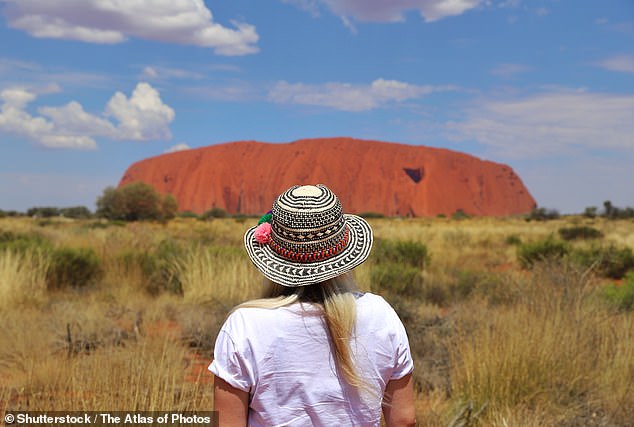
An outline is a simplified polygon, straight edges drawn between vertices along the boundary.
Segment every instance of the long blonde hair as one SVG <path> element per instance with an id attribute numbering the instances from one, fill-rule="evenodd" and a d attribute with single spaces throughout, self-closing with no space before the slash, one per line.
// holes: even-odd
<path id="1" fill-rule="evenodd" d="M 314 303 L 322 307 L 325 320 L 332 344 L 336 365 L 346 382 L 357 390 L 368 388 L 366 383 L 359 374 L 355 366 L 351 349 L 350 341 L 353 336 L 356 322 L 356 313 L 355 292 L 358 292 L 357 286 L 349 274 L 344 274 L 337 277 L 318 283 L 306 286 L 294 287 L 283 286 L 266 279 L 262 298 L 246 302 L 237 306 L 236 308 L 254 307 L 272 309 L 283 307 L 298 302 Z"/>

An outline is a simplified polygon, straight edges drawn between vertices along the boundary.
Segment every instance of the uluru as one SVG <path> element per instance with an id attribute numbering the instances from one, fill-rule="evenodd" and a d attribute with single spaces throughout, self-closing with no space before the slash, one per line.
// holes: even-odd
<path id="1" fill-rule="evenodd" d="M 170 193 L 177 199 L 180 211 L 191 211 L 200 214 L 212 208 L 221 208 L 232 214 L 259 215 L 269 210 L 276 196 L 293 184 L 325 184 L 338 195 L 346 212 L 361 214 L 370 212 L 390 216 L 423 216 L 450 215 L 460 210 L 468 215 L 489 216 L 502 216 L 528 213 L 537 204 L 517 174 L 509 166 L 485 160 L 463 153 L 446 149 L 349 138 L 320 138 L 299 140 L 288 143 L 268 143 L 253 141 L 232 142 L 170 153 L 138 161 L 129 167 L 120 181 L 119 186 L 138 181 L 148 183 L 161 193 Z"/>

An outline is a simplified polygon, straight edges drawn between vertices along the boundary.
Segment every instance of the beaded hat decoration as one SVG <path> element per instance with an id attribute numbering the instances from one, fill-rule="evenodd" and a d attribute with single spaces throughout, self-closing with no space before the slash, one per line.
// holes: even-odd
<path id="1" fill-rule="evenodd" d="M 356 267 L 368 258 L 372 244 L 372 231 L 369 225 L 364 219 L 357 216 L 343 213 L 342 207 L 336 195 L 325 186 L 320 184 L 315 186 L 293 186 L 281 194 L 274 203 L 271 211 L 263 216 L 258 226 L 250 228 L 245 234 L 244 241 L 247 252 L 253 263 L 263 275 L 276 283 L 290 287 L 303 286 L 323 281 L 337 276 Z"/>

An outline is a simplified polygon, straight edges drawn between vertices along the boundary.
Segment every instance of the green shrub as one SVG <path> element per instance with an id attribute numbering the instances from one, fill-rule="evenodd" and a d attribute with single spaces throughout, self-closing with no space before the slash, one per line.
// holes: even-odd
<path id="1" fill-rule="evenodd" d="M 595 206 L 589 206 L 584 209 L 583 215 L 588 218 L 594 218 L 596 217 L 598 212 L 598 208 Z"/>
<path id="2" fill-rule="evenodd" d="M 595 228 L 587 226 L 574 226 L 570 227 L 564 227 L 559 229 L 558 232 L 561 238 L 568 241 L 578 239 L 597 239 L 603 237 L 603 233 Z"/>
<path id="3" fill-rule="evenodd" d="M 177 210 L 177 203 L 175 198 L 169 194 L 163 197 L 150 185 L 139 181 L 134 183 L 128 184 L 116 189 L 111 187 L 106 188 L 103 194 L 97 201 L 97 216 L 113 220 L 135 221 L 140 220 L 163 220 L 173 218 Z"/>
<path id="4" fill-rule="evenodd" d="M 182 218 L 194 218 L 198 219 L 199 217 L 199 215 L 194 212 L 188 210 L 186 211 L 178 212 L 176 215 L 177 217 Z"/>
<path id="5" fill-rule="evenodd" d="M 460 220 L 469 218 L 470 216 L 461 209 L 458 209 L 453 213 L 451 218 L 454 220 Z"/>
<path id="6" fill-rule="evenodd" d="M 624 282 L 619 286 L 612 284 L 603 289 L 602 296 L 610 303 L 614 305 L 619 309 L 625 311 L 634 311 L 634 272 L 631 272 L 626 275 Z"/>
<path id="7" fill-rule="evenodd" d="M 455 279 L 454 283 L 450 284 L 449 289 L 453 298 L 456 300 L 464 300 L 470 296 L 484 279 L 487 273 L 476 271 L 471 271 L 465 270 L 454 273 Z"/>
<path id="8" fill-rule="evenodd" d="M 581 266 L 588 268 L 593 268 L 599 275 L 610 278 L 617 279 L 624 277 L 627 272 L 634 269 L 634 254 L 629 247 L 619 248 L 614 245 L 604 246 L 595 245 L 587 249 L 576 249 L 571 254 L 572 261 Z"/>
<path id="9" fill-rule="evenodd" d="M 564 242 L 556 240 L 551 237 L 542 240 L 521 244 L 517 248 L 517 258 L 520 264 L 524 268 L 531 268 L 535 262 L 557 259 L 561 259 L 569 253 L 569 246 Z"/>
<path id="10" fill-rule="evenodd" d="M 102 273 L 100 261 L 94 250 L 83 248 L 60 248 L 52 251 L 51 256 L 51 263 L 47 275 L 47 289 L 80 288 L 91 285 L 99 279 Z"/>
<path id="11" fill-rule="evenodd" d="M 132 265 L 138 265 L 143 275 L 143 286 L 150 294 L 155 295 L 165 291 L 180 295 L 183 293 L 181 281 L 177 273 L 176 265 L 183 252 L 183 248 L 172 239 L 165 239 L 160 242 L 152 252 L 131 250 L 121 254 L 119 260 L 126 268 L 131 268 Z"/>
<path id="12" fill-rule="evenodd" d="M 17 233 L 9 231 L 0 231 L 0 250 L 11 250 L 23 252 L 34 249 L 48 251 L 52 249 L 52 244 L 47 238 L 38 233 L 33 232 L 27 233 Z"/>
<path id="13" fill-rule="evenodd" d="M 414 241 L 395 241 L 384 239 L 376 239 L 373 251 L 373 257 L 378 264 L 393 263 L 399 265 L 415 267 L 422 269 L 430 262 L 430 256 L 426 246 L 422 243 Z"/>
<path id="14" fill-rule="evenodd" d="M 422 271 L 417 268 L 405 265 L 400 265 L 393 263 L 378 264 L 373 267 L 370 274 L 371 284 L 371 289 L 376 292 L 382 292 L 393 293 L 399 295 L 415 296 L 421 292 L 423 283 Z"/>
<path id="15" fill-rule="evenodd" d="M 527 218 L 528 221 L 532 220 L 543 221 L 557 219 L 561 216 L 557 210 L 544 208 L 541 208 L 534 208 L 530 213 Z"/>
<path id="16" fill-rule="evenodd" d="M 74 206 L 70 207 L 62 208 L 59 211 L 61 216 L 68 218 L 79 219 L 84 219 L 91 218 L 93 215 L 91 211 L 87 207 L 83 206 Z"/>
<path id="17" fill-rule="evenodd" d="M 60 210 L 55 207 L 32 207 L 27 210 L 26 214 L 31 217 L 35 217 L 48 218 L 60 215 Z"/>
<path id="18" fill-rule="evenodd" d="M 228 215 L 227 211 L 223 209 L 218 207 L 214 207 L 204 212 L 200 217 L 200 219 L 205 220 L 213 218 L 226 218 Z"/>
<path id="19" fill-rule="evenodd" d="M 512 246 L 516 246 L 521 244 L 522 242 L 520 237 L 514 234 L 506 237 L 505 242 L 507 245 Z"/>

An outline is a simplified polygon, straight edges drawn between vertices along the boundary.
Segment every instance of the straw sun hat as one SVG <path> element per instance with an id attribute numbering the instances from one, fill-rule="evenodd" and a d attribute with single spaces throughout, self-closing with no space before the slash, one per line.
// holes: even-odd
<path id="1" fill-rule="evenodd" d="M 319 184 L 315 186 L 293 186 L 281 194 L 274 203 L 272 210 L 260 219 L 260 224 L 249 229 L 244 236 L 245 247 L 250 258 L 254 264 L 263 275 L 278 284 L 290 287 L 304 286 L 333 278 L 356 267 L 367 259 L 372 245 L 373 235 L 369 224 L 361 217 L 343 213 L 341 204 L 335 194 L 325 186 Z"/>

